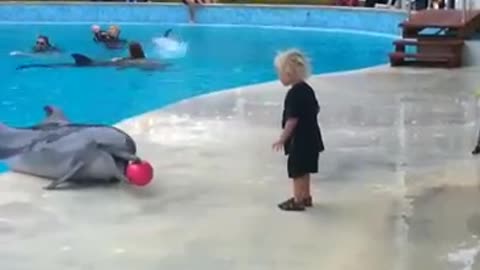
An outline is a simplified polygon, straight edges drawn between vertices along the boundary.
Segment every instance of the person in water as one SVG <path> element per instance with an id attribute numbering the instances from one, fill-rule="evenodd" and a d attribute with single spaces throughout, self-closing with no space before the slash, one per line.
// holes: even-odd
<path id="1" fill-rule="evenodd" d="M 120 32 L 121 32 L 119 27 L 115 25 L 111 25 L 107 31 L 105 31 L 101 30 L 100 26 L 96 25 L 92 25 L 92 31 L 94 35 L 94 41 L 104 43 L 105 46 L 110 49 L 120 49 L 124 48 L 127 43 L 127 40 L 121 39 L 120 36 Z"/>
<path id="2" fill-rule="evenodd" d="M 92 32 L 94 36 L 93 35 L 93 40 L 96 42 L 104 42 L 106 41 L 108 37 L 108 33 L 105 31 L 101 30 L 100 26 L 96 25 L 93 25 L 91 28 Z"/>
<path id="3" fill-rule="evenodd" d="M 118 69 L 132 68 L 139 68 L 145 70 L 156 70 L 163 69 L 169 65 L 164 63 L 153 60 L 147 58 L 142 47 L 140 43 L 136 42 L 131 42 L 129 45 L 129 57 L 117 58 L 112 59 L 113 62 L 116 63 Z"/>
<path id="4" fill-rule="evenodd" d="M 31 64 L 21 65 L 16 68 L 18 70 L 22 70 L 32 68 L 51 68 L 74 67 L 78 68 L 93 67 L 116 67 L 117 69 L 136 68 L 147 71 L 160 70 L 165 69 L 169 64 L 160 62 L 152 59 L 147 59 L 142 47 L 138 42 L 133 42 L 129 44 L 129 57 L 117 58 L 105 60 L 96 60 L 82 54 L 75 53 L 71 55 L 74 60 L 74 63 L 59 63 L 37 64 Z"/>
<path id="5" fill-rule="evenodd" d="M 136 42 L 131 42 L 129 45 L 129 57 L 113 58 L 112 61 L 119 62 L 125 62 L 125 63 L 133 61 L 139 61 L 146 60 L 146 57 L 143 49 L 140 43 Z"/>
<path id="6" fill-rule="evenodd" d="M 107 31 L 107 40 L 112 41 L 116 41 L 120 40 L 120 33 L 121 31 L 119 27 L 115 25 L 111 25 Z"/>
<path id="7" fill-rule="evenodd" d="M 293 197 L 277 205 L 281 210 L 290 211 L 303 211 L 307 207 L 312 207 L 312 197 L 310 191 L 310 173 L 318 173 L 318 167 L 319 153 L 324 151 L 324 146 L 317 118 L 320 108 L 314 91 L 309 84 L 304 81 L 309 77 L 310 69 L 309 63 L 302 53 L 296 50 L 290 50 L 280 53 L 275 59 L 275 65 L 281 83 L 286 86 L 291 86 L 286 95 L 284 102 L 284 108 L 282 118 L 282 125 L 283 131 L 280 137 L 272 146 L 273 149 L 278 151 L 283 148 L 288 158 L 287 165 L 288 177 L 293 180 Z"/>
<path id="8" fill-rule="evenodd" d="M 39 35 L 37 38 L 36 42 L 32 49 L 33 52 L 36 53 L 44 53 L 59 52 L 60 50 L 56 47 L 51 44 L 48 37 L 47 36 Z"/>

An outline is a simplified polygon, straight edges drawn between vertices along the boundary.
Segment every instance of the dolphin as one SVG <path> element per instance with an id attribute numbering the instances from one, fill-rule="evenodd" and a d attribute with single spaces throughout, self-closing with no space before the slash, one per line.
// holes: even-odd
<path id="1" fill-rule="evenodd" d="M 21 70 L 31 68 L 51 68 L 74 67 L 116 67 L 120 69 L 130 68 L 134 68 L 134 67 L 146 70 L 160 70 L 165 68 L 168 64 L 146 59 L 135 60 L 127 59 L 107 60 L 97 61 L 90 58 L 84 55 L 76 53 L 71 54 L 71 56 L 74 60 L 74 63 L 62 63 L 40 64 L 31 64 L 21 65 L 16 68 L 16 70 Z"/>
<path id="2" fill-rule="evenodd" d="M 27 127 L 12 127 L 0 123 L 0 158 L 12 171 L 27 174 L 52 180 L 50 184 L 43 188 L 50 190 L 56 189 L 62 184 L 66 183 L 73 184 L 98 184 L 103 183 L 110 184 L 117 183 L 121 181 L 129 183 L 125 173 L 128 162 L 140 162 L 140 158 L 136 154 L 136 145 L 133 139 L 126 133 L 115 127 L 102 125 L 71 123 L 65 116 L 62 110 L 53 106 L 45 106 L 44 110 L 46 114 L 45 120 L 33 126 Z"/>

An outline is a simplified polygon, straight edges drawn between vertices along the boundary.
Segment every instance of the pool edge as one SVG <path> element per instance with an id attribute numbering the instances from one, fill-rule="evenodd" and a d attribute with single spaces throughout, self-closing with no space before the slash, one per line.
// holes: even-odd
<path id="1" fill-rule="evenodd" d="M 223 89 L 180 100 L 176 102 L 151 110 L 141 114 L 126 118 L 112 125 L 121 128 L 125 124 L 148 116 L 154 113 L 171 110 L 183 103 L 192 101 L 196 100 L 207 99 L 210 97 L 221 95 L 228 94 L 232 92 L 239 92 L 248 91 L 252 89 L 258 90 L 265 87 L 273 85 L 278 83 L 278 80 L 270 80 L 272 81 L 260 82 L 262 83 L 249 84 L 236 87 Z M 307 81 L 316 80 L 324 78 L 353 75 L 371 72 L 373 71 L 382 72 L 388 72 L 392 70 L 387 63 L 363 68 L 342 71 L 338 71 L 326 73 L 312 75 Z"/>
<path id="2" fill-rule="evenodd" d="M 300 9 L 300 8 L 323 9 L 331 9 L 355 11 L 380 12 L 406 14 L 406 11 L 399 9 L 389 9 L 362 7 L 363 6 L 354 7 L 330 5 L 321 5 L 299 4 L 263 4 L 247 3 L 243 4 L 239 3 L 213 3 L 208 6 L 217 7 L 237 7 L 284 8 Z M 120 6 L 130 6 L 134 5 L 143 6 L 149 6 L 153 5 L 160 6 L 185 6 L 181 3 L 167 2 L 138 2 L 134 3 L 120 2 L 102 2 L 80 1 L 0 1 L 0 6 L 5 5 L 81 5 L 97 5 Z"/>

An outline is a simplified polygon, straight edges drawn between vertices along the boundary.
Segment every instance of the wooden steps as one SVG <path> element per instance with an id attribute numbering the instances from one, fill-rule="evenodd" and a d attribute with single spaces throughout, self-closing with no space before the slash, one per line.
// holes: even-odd
<path id="1" fill-rule="evenodd" d="M 439 40 L 434 38 L 430 39 L 421 39 L 417 40 L 407 39 L 402 39 L 394 41 L 393 44 L 395 45 L 396 51 L 404 51 L 406 46 L 428 47 L 427 46 L 443 48 L 456 49 L 460 48 L 465 44 L 464 40 L 460 39 L 443 39 Z"/>
<path id="2" fill-rule="evenodd" d="M 462 12 L 458 10 L 423 10 L 414 14 L 407 20 L 398 25 L 403 28 L 403 39 L 394 41 L 395 52 L 389 54 L 391 66 L 413 65 L 422 66 L 432 66 L 450 68 L 457 68 L 462 66 L 463 50 L 465 43 L 465 39 L 469 38 L 478 30 L 480 30 L 480 11 L 469 11 L 464 21 Z M 413 50 L 407 52 L 407 47 L 412 47 Z M 424 33 L 430 29 L 429 33 Z"/>
<path id="3" fill-rule="evenodd" d="M 418 62 L 417 64 L 421 66 L 434 66 L 452 68 L 462 67 L 462 56 L 463 48 L 465 43 L 464 40 L 458 39 L 430 39 L 410 40 L 403 39 L 394 41 L 395 51 L 389 55 L 391 66 L 412 65 L 412 62 Z M 409 53 L 405 51 L 408 46 L 416 48 L 416 53 Z"/>
<path id="4" fill-rule="evenodd" d="M 461 66 L 461 62 L 459 63 L 456 56 L 452 54 L 421 54 L 411 53 L 395 52 L 390 54 L 390 58 L 391 66 L 414 66 L 437 67 L 441 67 L 456 68 Z"/>

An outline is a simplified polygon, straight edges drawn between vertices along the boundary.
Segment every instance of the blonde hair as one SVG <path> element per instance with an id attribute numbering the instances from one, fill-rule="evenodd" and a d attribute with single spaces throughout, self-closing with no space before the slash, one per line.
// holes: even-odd
<path id="1" fill-rule="evenodd" d="M 274 60 L 274 65 L 278 70 L 280 72 L 285 72 L 299 79 L 305 80 L 309 77 L 311 73 L 311 69 L 309 61 L 303 54 L 300 50 L 294 49 L 291 49 L 278 53 Z"/>
<path id="2" fill-rule="evenodd" d="M 110 25 L 109 30 L 110 31 L 114 31 L 118 33 L 120 32 L 120 27 L 116 25 Z"/>

